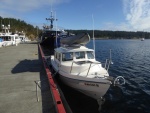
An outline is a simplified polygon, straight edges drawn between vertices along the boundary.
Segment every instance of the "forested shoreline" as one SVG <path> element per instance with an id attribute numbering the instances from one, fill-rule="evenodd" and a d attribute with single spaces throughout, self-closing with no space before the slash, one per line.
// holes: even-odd
<path id="1" fill-rule="evenodd" d="M 0 32 L 2 32 L 2 25 L 6 26 L 10 25 L 10 32 L 14 33 L 18 32 L 16 33 L 23 33 L 21 32 L 25 33 L 25 34 L 29 39 L 34 40 L 37 36 L 37 28 L 39 27 L 35 26 L 35 27 L 32 25 L 27 23 L 23 20 L 12 18 L 3 18 L 0 16 L 1 27 L 0 28 Z"/>
<path id="2" fill-rule="evenodd" d="M 142 39 L 140 38 L 150 39 L 150 32 L 136 31 L 138 32 L 128 31 L 115 31 L 101 30 L 94 30 L 94 37 L 98 39 Z M 65 30 L 71 33 L 76 34 L 84 32 L 89 33 L 90 36 L 93 37 L 93 30 Z"/>
<path id="3" fill-rule="evenodd" d="M 38 26 L 34 26 L 30 24 L 27 23 L 23 20 L 12 18 L 2 18 L 0 15 L 1 26 L 4 25 L 6 26 L 10 24 L 10 29 L 11 27 L 10 31 L 15 33 L 16 32 L 21 32 L 23 31 L 26 35 L 28 37 L 31 39 L 34 39 L 38 37 L 39 33 L 43 32 L 41 28 L 40 30 Z M 140 38 L 150 39 L 150 32 L 139 31 L 133 32 L 135 31 L 118 31 L 102 30 L 94 30 L 94 34 L 95 38 L 100 39 L 142 39 Z M 77 30 L 67 29 L 64 31 L 66 31 L 70 33 L 76 34 L 83 33 L 83 32 L 88 33 L 92 38 L 93 36 L 93 30 Z M 0 27 L 0 32 L 2 31 L 2 27 Z M 38 33 L 37 31 L 38 29 Z"/>

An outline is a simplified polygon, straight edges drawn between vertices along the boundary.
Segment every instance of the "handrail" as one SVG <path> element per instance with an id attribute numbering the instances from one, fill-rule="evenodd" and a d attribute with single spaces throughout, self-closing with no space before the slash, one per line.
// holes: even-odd
<path id="1" fill-rule="evenodd" d="M 113 63 L 111 59 L 111 48 L 110 51 L 110 56 L 109 61 L 107 58 L 105 64 L 105 69 L 108 71 L 110 64 L 114 64 Z"/>
<path id="2" fill-rule="evenodd" d="M 71 67 L 70 74 L 72 70 L 72 67 L 74 62 L 73 60 Z"/>
<path id="3" fill-rule="evenodd" d="M 88 70 L 87 75 L 88 76 L 89 71 L 91 67 L 92 63 L 91 62 Z"/>
<path id="4" fill-rule="evenodd" d="M 90 65 L 88 69 L 84 70 L 84 71 L 88 70 L 87 73 L 88 74 L 86 75 L 87 77 L 92 64 L 96 64 L 92 66 L 92 67 L 96 65 L 97 64 L 102 64 L 98 62 L 90 62 Z M 78 63 L 74 61 L 72 61 L 70 72 L 71 73 L 73 69 L 73 63 Z"/>
<path id="5" fill-rule="evenodd" d="M 104 68 L 106 69 L 108 59 L 106 59 L 105 66 Z"/>

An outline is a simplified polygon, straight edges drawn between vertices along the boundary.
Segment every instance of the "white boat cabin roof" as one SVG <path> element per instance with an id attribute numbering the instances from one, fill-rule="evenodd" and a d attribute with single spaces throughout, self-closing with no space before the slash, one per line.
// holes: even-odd
<path id="1" fill-rule="evenodd" d="M 73 52 L 87 51 L 95 51 L 93 49 L 89 49 L 84 46 L 79 46 L 77 47 L 64 47 L 56 48 L 55 51 L 59 53 Z"/>

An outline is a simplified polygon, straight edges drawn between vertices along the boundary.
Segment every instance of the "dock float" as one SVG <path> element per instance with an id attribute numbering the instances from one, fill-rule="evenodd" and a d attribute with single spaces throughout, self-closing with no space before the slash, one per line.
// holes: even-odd
<path id="1" fill-rule="evenodd" d="M 39 48 L 38 44 L 35 42 L 29 42 L 31 43 L 20 44 L 17 46 L 11 46 L 3 48 L 0 48 L 0 113 L 66 113 L 63 103 L 60 97 L 60 94 L 57 88 L 57 86 L 54 82 L 45 60 L 44 55 L 40 57 L 40 54 L 37 48 Z M 40 96 L 39 102 L 37 102 L 36 93 L 36 86 L 35 81 L 41 81 L 40 85 L 41 89 L 41 92 L 39 89 L 38 93 Z M 44 62 L 44 67 L 43 65 Z"/>

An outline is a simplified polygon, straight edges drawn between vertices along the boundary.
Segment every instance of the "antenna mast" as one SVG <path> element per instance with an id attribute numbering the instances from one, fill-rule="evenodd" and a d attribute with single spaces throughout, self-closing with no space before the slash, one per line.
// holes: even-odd
<path id="1" fill-rule="evenodd" d="M 52 11 L 51 12 L 51 17 L 50 18 L 46 18 L 46 20 L 49 20 L 51 24 L 50 25 L 50 29 L 54 28 L 53 27 L 53 21 L 55 20 L 53 16 Z"/>
<path id="2" fill-rule="evenodd" d="M 95 56 L 95 43 L 94 30 L 94 18 L 92 13 L 92 15 L 93 27 L 93 44 L 94 54 L 94 58 Z"/>
<path id="3" fill-rule="evenodd" d="M 57 18 L 56 21 L 56 48 L 58 44 L 57 43 Z M 56 11 L 55 13 L 55 19 L 56 17 Z"/>

